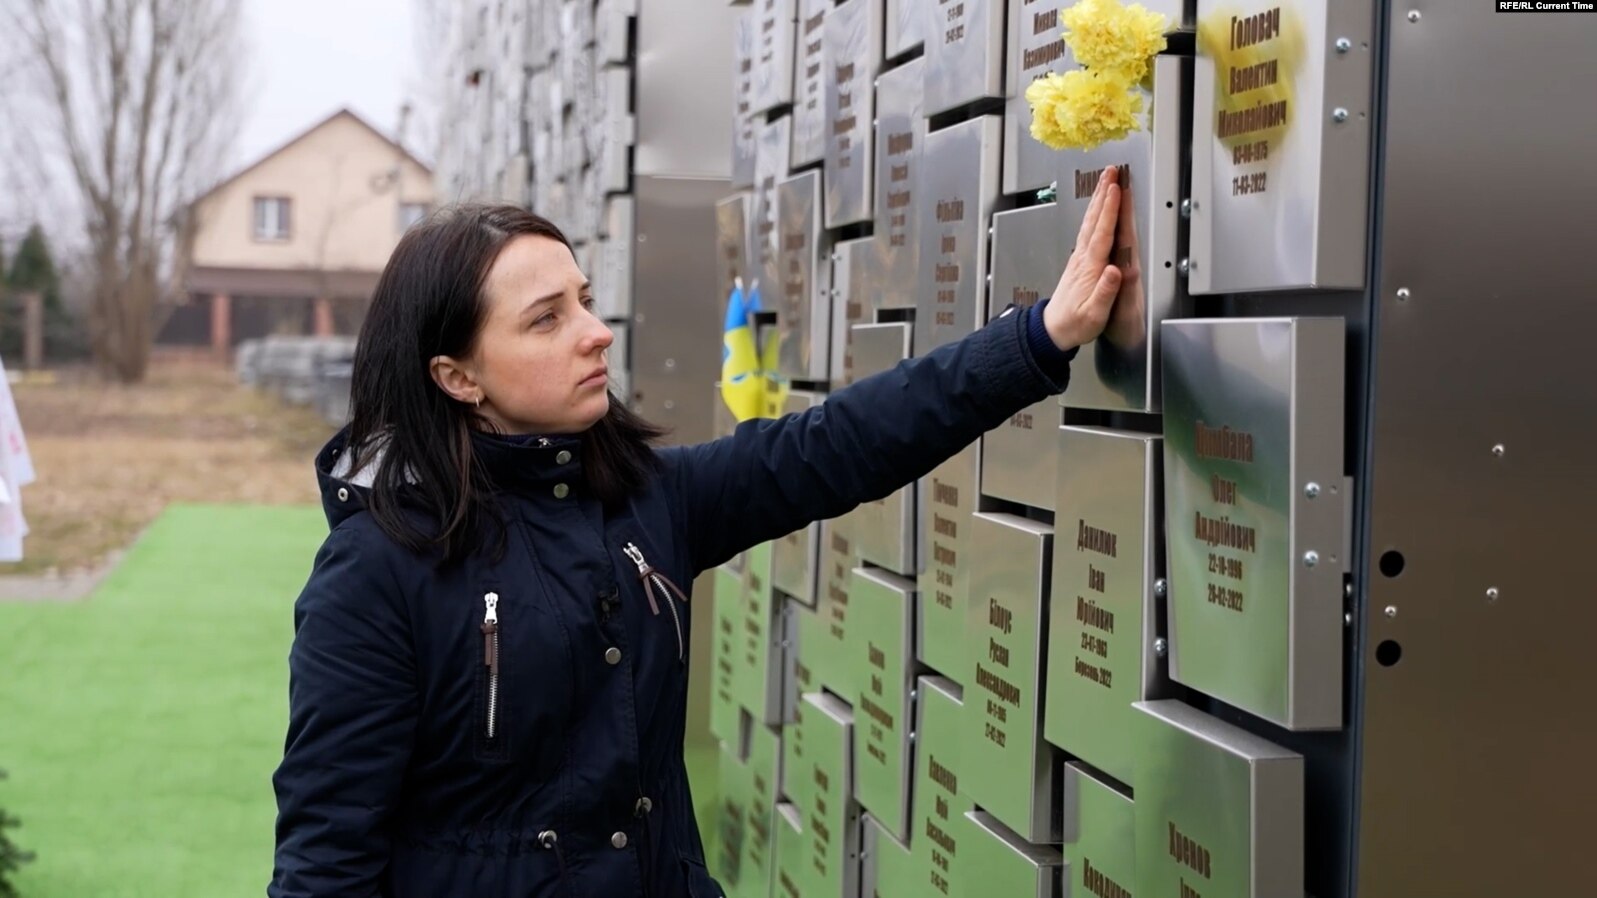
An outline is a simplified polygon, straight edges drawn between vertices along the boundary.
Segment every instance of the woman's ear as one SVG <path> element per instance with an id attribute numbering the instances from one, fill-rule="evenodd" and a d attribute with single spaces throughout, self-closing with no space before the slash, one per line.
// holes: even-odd
<path id="1" fill-rule="evenodd" d="M 429 371 L 436 384 L 451 398 L 468 405 L 478 405 L 485 398 L 482 390 L 473 376 L 462 363 L 448 356 L 437 356 L 430 360 Z"/>

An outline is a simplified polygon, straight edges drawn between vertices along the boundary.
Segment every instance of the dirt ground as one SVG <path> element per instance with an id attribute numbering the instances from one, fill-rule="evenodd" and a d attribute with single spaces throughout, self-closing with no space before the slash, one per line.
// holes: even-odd
<path id="1" fill-rule="evenodd" d="M 334 429 L 311 410 L 287 406 L 269 394 L 237 385 L 232 371 L 213 364 L 184 360 L 157 362 L 145 383 L 133 386 L 106 384 L 84 371 L 52 372 L 11 385 L 38 479 L 22 491 L 24 513 L 30 527 L 22 563 L 0 564 L 0 597 L 79 592 L 105 569 L 170 502 L 283 504 L 319 502 L 311 459 Z"/>

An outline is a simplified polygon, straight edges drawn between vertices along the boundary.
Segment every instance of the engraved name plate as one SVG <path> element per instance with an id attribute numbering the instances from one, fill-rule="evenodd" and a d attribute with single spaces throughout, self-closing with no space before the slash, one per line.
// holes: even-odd
<path id="1" fill-rule="evenodd" d="M 757 12 L 757 25 L 752 106 L 755 113 L 761 113 L 792 101 L 794 88 L 794 62 L 795 56 L 797 0 L 754 0 L 754 7 Z"/>
<path id="2" fill-rule="evenodd" d="M 909 719 L 913 664 L 911 632 L 915 594 L 914 582 L 882 570 L 855 568 L 850 592 L 856 688 L 853 705 L 856 723 L 856 770 L 854 792 L 861 806 L 877 816 L 895 836 L 906 837 L 909 802 Z"/>
<path id="3" fill-rule="evenodd" d="M 600 316 L 607 319 L 631 319 L 633 292 L 634 199 L 629 196 L 612 196 L 605 199 L 605 215 L 601 228 L 607 238 L 600 246 L 594 287 Z M 627 355 L 613 347 L 607 352 L 611 359 L 625 361 Z"/>
<path id="4" fill-rule="evenodd" d="M 818 578 L 820 523 L 814 522 L 806 527 L 788 534 L 775 541 L 773 547 L 773 580 L 777 589 L 810 607 L 815 607 Z M 796 390 L 789 393 L 785 410 L 785 414 L 796 414 L 824 401 L 824 394 Z"/>
<path id="5" fill-rule="evenodd" d="M 819 218 L 820 174 L 812 170 L 779 181 L 778 191 L 779 229 L 780 301 L 777 305 L 779 329 L 779 371 L 784 377 L 812 381 L 826 379 L 830 365 L 831 302 L 829 293 L 821 290 L 818 281 L 822 258 L 829 257 L 829 250 L 823 250 Z"/>
<path id="6" fill-rule="evenodd" d="M 775 730 L 755 723 L 751 733 L 747 771 L 751 787 L 747 807 L 742 870 L 745 884 L 752 882 L 759 884 L 753 889 L 745 887 L 745 891 L 766 896 L 774 879 L 776 855 L 775 833 L 780 753 L 779 736 Z"/>
<path id="7" fill-rule="evenodd" d="M 881 499 L 863 502 L 851 513 L 857 522 L 857 549 L 861 560 L 906 577 L 916 575 L 916 513 L 917 491 L 915 485 L 907 485 Z M 852 329 L 857 379 L 888 370 L 910 356 L 910 324 L 893 322 L 872 325 L 858 325 Z"/>
<path id="8" fill-rule="evenodd" d="M 1126 166 L 1121 172 L 1121 203 L 1112 259 L 1122 268 L 1123 280 L 1111 321 L 1101 338 L 1083 347 L 1072 366 L 1071 384 L 1059 401 L 1070 407 L 1157 412 L 1159 393 L 1157 377 L 1158 322 L 1186 313 L 1179 296 L 1177 236 L 1180 212 L 1182 97 L 1191 62 L 1176 56 L 1158 56 L 1153 64 L 1152 91 L 1142 89 L 1144 127 L 1119 140 L 1086 152 L 1056 152 L 1061 232 L 1072 246 L 1103 170 L 1109 166 Z"/>
<path id="9" fill-rule="evenodd" d="M 717 255 L 720 263 L 717 268 L 718 313 L 724 317 L 727 303 L 738 278 L 742 279 L 746 289 L 752 281 L 749 235 L 749 226 L 751 198 L 746 191 L 722 199 L 716 206 L 717 240 Z M 629 229 L 627 244 L 632 243 Z"/>
<path id="10" fill-rule="evenodd" d="M 1009 38 L 1007 53 L 1006 88 L 1008 95 L 1005 111 L 1003 190 L 1007 194 L 1044 188 L 1054 181 L 1059 164 L 1056 151 L 1033 138 L 1030 131 L 1033 114 L 1025 96 L 1026 89 L 1034 80 L 1051 72 L 1064 72 L 1074 65 L 1073 57 L 1064 41 L 1058 13 L 1067 5 L 1046 0 L 1008 0 Z M 1069 243 L 1061 236 L 1059 243 L 1068 249 Z"/>
<path id="11" fill-rule="evenodd" d="M 722 566 L 715 569 L 713 630 L 711 641 L 712 688 L 709 713 L 709 730 L 722 745 L 737 746 L 739 739 L 739 719 L 742 705 L 740 680 L 743 676 L 741 634 L 742 613 L 746 592 L 746 582 L 741 572 Z"/>
<path id="12" fill-rule="evenodd" d="M 1131 898 L 1136 884 L 1136 840 L 1134 806 L 1132 800 L 1099 781 L 1077 764 L 1067 763 L 1063 770 L 1063 812 L 1064 840 L 1062 851 L 1067 869 L 1066 896 L 1096 896 L 1100 898 Z"/>
<path id="13" fill-rule="evenodd" d="M 1026 842 L 991 815 L 980 809 L 966 812 L 966 861 L 963 873 L 972 881 L 979 883 L 982 893 L 1020 898 L 1060 898 L 1064 863 L 1062 854 L 1057 847 L 1034 845 Z"/>
<path id="14" fill-rule="evenodd" d="M 1304 766 L 1302 757 L 1175 700 L 1166 700 L 1135 705 L 1143 718 L 1139 743 L 1135 817 L 1136 895 L 1142 898 L 1267 898 L 1304 894 Z"/>
<path id="15" fill-rule="evenodd" d="M 1053 527 L 1004 513 L 976 513 L 970 517 L 970 600 L 967 604 L 968 660 L 965 681 L 971 701 L 967 713 L 962 764 L 968 793 L 974 802 L 1031 843 L 1058 843 L 1060 836 L 1055 793 L 1056 758 L 1042 736 L 1045 618 L 1048 605 L 1048 580 Z"/>
<path id="16" fill-rule="evenodd" d="M 1345 487 L 1343 483 L 1344 325 L 1340 318 L 1276 318 L 1166 321 L 1164 325 L 1165 507 L 1168 516 L 1170 671 L 1172 679 L 1290 729 L 1335 729 L 1341 725 Z"/>
<path id="17" fill-rule="evenodd" d="M 832 5 L 831 0 L 799 0 L 800 19 L 798 32 L 799 56 L 795 75 L 797 92 L 792 113 L 793 122 L 791 160 L 794 166 L 804 166 L 819 161 L 824 157 L 826 138 L 826 83 L 829 76 L 826 65 L 825 22 Z"/>
<path id="18" fill-rule="evenodd" d="M 988 223 L 999 188 L 1001 116 L 982 116 L 927 135 L 920 185 L 919 272 L 914 351 L 920 356 L 972 333 L 983 319 Z"/>
<path id="19" fill-rule="evenodd" d="M 875 235 L 881 255 L 880 308 L 915 308 L 918 294 L 920 214 L 918 210 L 927 127 L 922 108 L 924 59 L 918 58 L 880 75 L 876 82 L 877 100 L 875 198 Z"/>
<path id="20" fill-rule="evenodd" d="M 1359 289 L 1364 285 L 1370 124 L 1367 118 L 1373 61 L 1367 49 L 1338 53 L 1333 38 L 1346 38 L 1352 47 L 1368 47 L 1371 38 L 1372 0 L 1242 0 L 1236 4 L 1199 0 L 1192 153 L 1191 292 L 1196 294 L 1315 288 Z"/>
<path id="21" fill-rule="evenodd" d="M 1133 755 L 1137 730 L 1131 702 L 1156 697 L 1159 660 L 1152 649 L 1157 632 L 1155 585 L 1158 560 L 1161 442 L 1158 436 L 1090 427 L 1063 427 L 1057 436 L 1059 481 L 1050 596 L 1048 682 L 1044 734 L 1050 742 L 1134 788 Z"/>
<path id="22" fill-rule="evenodd" d="M 960 779 L 970 771 L 965 756 L 968 711 L 957 684 L 943 676 L 921 676 L 917 681 L 917 699 L 914 813 L 910 838 L 914 870 L 901 894 L 908 895 L 978 895 L 980 881 L 966 877 L 967 829 L 964 815 L 975 808 Z"/>
<path id="23" fill-rule="evenodd" d="M 871 323 L 874 319 L 878 279 L 876 275 L 879 257 L 874 236 L 836 242 L 833 247 L 832 267 L 833 314 L 831 379 L 834 388 L 849 384 L 854 378 L 853 325 Z"/>
<path id="24" fill-rule="evenodd" d="M 827 125 L 825 151 L 825 226 L 831 228 L 872 220 L 875 106 L 874 82 L 879 66 L 882 43 L 882 6 L 880 0 L 845 0 L 827 14 L 825 25 L 826 62 L 825 105 Z"/>
<path id="25" fill-rule="evenodd" d="M 992 220 L 992 279 L 987 311 L 988 320 L 1000 315 L 1010 303 L 1028 307 L 1051 295 L 1068 261 L 1069 244 L 1059 231 L 1057 214 L 1051 204 L 995 214 Z M 980 493 L 1035 508 L 1053 510 L 1056 471 L 1057 432 L 1061 417 L 1057 398 L 1049 397 L 1017 414 L 982 437 Z M 1070 389 L 1074 389 L 1078 365 L 1073 364 Z"/>
<path id="26" fill-rule="evenodd" d="M 984 98 L 1003 97 L 1003 51 L 1005 32 L 1005 3 L 1000 0 L 925 0 L 926 111 L 929 116 Z"/>
<path id="27" fill-rule="evenodd" d="M 764 542 L 748 551 L 744 574 L 746 595 L 737 634 L 737 647 L 741 672 L 735 684 L 740 688 L 737 694 L 742 705 L 752 713 L 756 722 L 773 725 L 786 722 L 787 715 L 782 698 L 784 657 L 779 610 L 771 581 L 773 542 Z"/>
<path id="28" fill-rule="evenodd" d="M 784 117 L 759 127 L 756 161 L 756 182 L 754 186 L 752 237 L 753 261 L 756 278 L 750 289 L 757 285 L 762 297 L 761 309 L 775 310 L 781 298 L 780 238 L 779 186 L 788 176 L 789 161 L 788 146 L 791 118 Z"/>
<path id="29" fill-rule="evenodd" d="M 867 814 L 862 816 L 862 852 L 860 893 L 863 898 L 913 898 L 923 893 L 918 890 L 911 850 L 886 831 L 876 819 Z"/>
<path id="30" fill-rule="evenodd" d="M 822 579 L 818 610 L 822 630 L 821 637 L 806 650 L 804 661 L 815 673 L 815 689 L 824 688 L 842 696 L 853 696 L 857 693 L 855 653 L 852 636 L 851 591 L 854 569 L 858 560 L 855 535 L 861 530 L 853 513 L 821 523 L 820 575 Z"/>
<path id="31" fill-rule="evenodd" d="M 753 73 L 757 24 L 754 8 L 737 11 L 734 18 L 734 119 L 732 129 L 731 173 L 730 186 L 736 190 L 753 186 L 756 179 L 756 115 L 753 108 Z"/>
<path id="32" fill-rule="evenodd" d="M 927 17 L 925 9 L 930 0 L 885 0 L 886 55 L 890 58 L 898 57 L 922 45 Z"/>
<path id="33" fill-rule="evenodd" d="M 825 663 L 821 653 L 824 626 L 816 610 L 789 599 L 786 606 L 791 655 L 792 678 L 784 699 L 793 709 L 790 724 L 783 729 L 781 742 L 782 766 L 781 793 L 791 801 L 804 805 L 807 783 L 804 779 L 805 752 L 802 738 L 804 709 L 803 696 L 821 689 L 816 683 L 815 662 Z"/>
<path id="34" fill-rule="evenodd" d="M 920 509 L 918 528 L 920 567 L 919 581 L 921 598 L 916 631 L 921 662 L 964 686 L 968 661 L 966 608 L 970 586 L 969 532 L 976 501 L 980 442 L 967 446 L 918 481 L 917 503 Z"/>
<path id="35" fill-rule="evenodd" d="M 854 781 L 853 748 L 855 741 L 855 714 L 844 702 L 827 693 L 810 693 L 803 698 L 805 756 L 801 774 L 806 780 L 802 810 L 806 837 L 806 873 L 804 881 L 806 895 L 835 895 L 851 898 L 857 894 L 858 882 L 856 867 L 859 851 L 860 807 L 851 794 Z"/>
<path id="36" fill-rule="evenodd" d="M 715 815 L 715 842 L 714 859 L 710 864 L 716 879 L 731 895 L 752 894 L 765 894 L 757 873 L 745 869 L 746 844 L 749 837 L 750 806 L 753 800 L 752 774 L 749 766 L 734 753 L 736 742 L 729 746 L 724 744 L 719 752 L 717 785 L 719 800 Z"/>
<path id="37" fill-rule="evenodd" d="M 785 802 L 777 804 L 776 817 L 775 852 L 776 856 L 775 887 L 773 894 L 779 898 L 801 898 L 808 893 L 801 884 L 805 880 L 809 862 L 806 852 L 807 847 L 799 809 L 794 804 Z"/>

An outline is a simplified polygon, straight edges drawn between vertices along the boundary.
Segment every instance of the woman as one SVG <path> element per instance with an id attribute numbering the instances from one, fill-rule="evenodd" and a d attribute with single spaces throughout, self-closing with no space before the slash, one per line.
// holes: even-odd
<path id="1" fill-rule="evenodd" d="M 1107 260 L 1120 211 L 1117 176 L 1104 175 L 1052 299 L 1030 310 L 1011 309 L 975 334 L 834 393 L 825 403 L 798 416 L 745 422 L 730 436 L 693 447 L 651 448 L 659 433 L 607 393 L 605 352 L 613 337 L 591 311 L 589 288 L 562 234 L 548 221 L 510 207 L 466 207 L 421 224 L 402 238 L 379 282 L 355 359 L 351 423 L 318 454 L 316 468 L 331 529 L 295 608 L 288 736 L 275 784 L 279 806 L 275 871 L 268 893 L 275 898 L 625 896 L 711 898 L 722 893 L 706 869 L 683 761 L 691 584 L 696 576 L 746 549 L 902 488 L 1016 412 L 1064 389 L 1074 350 L 1104 331 L 1122 276 Z"/>

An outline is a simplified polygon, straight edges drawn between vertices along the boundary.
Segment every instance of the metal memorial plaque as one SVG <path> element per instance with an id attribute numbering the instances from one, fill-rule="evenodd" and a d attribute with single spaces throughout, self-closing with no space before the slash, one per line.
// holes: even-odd
<path id="1" fill-rule="evenodd" d="M 857 522 L 857 549 L 860 560 L 907 577 L 918 573 L 916 558 L 916 524 L 917 486 L 909 484 L 881 499 L 861 503 L 851 514 Z M 858 325 L 852 328 L 856 380 L 888 370 L 910 356 L 910 327 L 908 323 L 891 322 L 879 324 Z"/>
<path id="2" fill-rule="evenodd" d="M 826 121 L 825 172 L 825 227 L 830 228 L 872 220 L 872 173 L 876 106 L 874 84 L 880 61 L 882 42 L 882 0 L 845 0 L 827 14 L 825 25 L 826 65 L 825 98 Z"/>
<path id="3" fill-rule="evenodd" d="M 619 64 L 628 62 L 628 32 L 630 20 L 636 13 L 637 0 L 597 0 L 595 8 L 595 45 L 599 61 L 608 64 Z"/>
<path id="4" fill-rule="evenodd" d="M 853 705 L 857 727 L 854 793 L 861 806 L 880 819 L 893 835 L 906 839 L 909 807 L 909 719 L 913 664 L 911 628 L 916 597 L 914 582 L 888 572 L 870 568 L 855 568 L 850 592 L 856 689 Z"/>
<path id="5" fill-rule="evenodd" d="M 889 58 L 895 58 L 924 45 L 923 36 L 926 32 L 927 13 L 925 8 L 931 0 L 886 0 L 885 17 L 885 55 Z"/>
<path id="6" fill-rule="evenodd" d="M 763 113 L 775 107 L 793 102 L 797 0 L 754 0 L 757 27 L 756 33 L 752 106 L 755 113 Z"/>
<path id="7" fill-rule="evenodd" d="M 1364 286 L 1370 128 L 1368 116 L 1373 62 L 1369 50 L 1338 52 L 1333 39 L 1346 39 L 1349 47 L 1368 47 L 1372 37 L 1372 0 L 1241 0 L 1235 4 L 1198 0 L 1198 55 L 1195 59 L 1192 143 L 1191 293 L 1198 294 L 1300 289 L 1358 289 Z"/>
<path id="8" fill-rule="evenodd" d="M 1142 898 L 1269 898 L 1303 895 L 1305 858 L 1304 765 L 1302 757 L 1173 699 L 1134 705 L 1141 716 L 1135 815 L 1136 895 Z"/>
<path id="9" fill-rule="evenodd" d="M 805 781 L 802 787 L 803 801 L 797 799 L 806 836 L 804 894 L 855 897 L 859 883 L 854 871 L 859 856 L 860 808 L 852 795 L 854 780 L 853 753 L 856 715 L 843 701 L 827 693 L 811 693 L 803 697 L 803 738 L 805 749 L 801 770 L 795 774 Z"/>
<path id="10" fill-rule="evenodd" d="M 1152 412 L 1160 409 L 1157 360 L 1160 320 L 1185 314 L 1179 290 L 1177 233 L 1180 219 L 1182 90 L 1191 62 L 1178 56 L 1159 56 L 1154 61 L 1151 91 L 1138 87 L 1143 94 L 1145 128 L 1088 152 L 1056 153 L 1060 220 L 1058 232 L 1073 243 L 1104 168 L 1119 165 L 1122 194 L 1114 256 L 1124 275 L 1113 316 L 1102 337 L 1083 347 L 1073 365 L 1070 387 L 1058 400 L 1069 407 Z"/>
<path id="11" fill-rule="evenodd" d="M 604 69 L 599 75 L 603 118 L 594 132 L 598 137 L 595 158 L 599 188 L 602 193 L 618 193 L 628 190 L 630 183 L 630 149 L 635 143 L 636 119 L 630 111 L 631 70 L 623 67 Z"/>
<path id="12" fill-rule="evenodd" d="M 1098 896 L 1102 898 L 1130 898 L 1136 885 L 1136 843 L 1134 806 L 1132 800 L 1099 781 L 1074 762 L 1063 767 L 1063 837 L 1062 852 L 1066 868 L 1065 896 Z"/>
<path id="13" fill-rule="evenodd" d="M 745 597 L 745 581 L 742 573 L 720 566 L 714 571 L 714 615 L 710 654 L 711 676 L 712 680 L 709 713 L 709 731 L 722 745 L 735 746 L 739 744 L 739 723 L 742 704 L 739 681 L 745 675 L 741 664 L 740 625 Z"/>
<path id="14" fill-rule="evenodd" d="M 821 582 L 818 610 L 822 631 L 820 640 L 807 644 L 803 656 L 815 675 L 814 689 L 824 688 L 842 696 L 853 696 L 857 693 L 852 632 L 851 595 L 854 568 L 858 562 L 857 547 L 854 536 L 861 529 L 852 513 L 839 518 L 820 522 L 821 530 L 820 572 Z"/>
<path id="15" fill-rule="evenodd" d="M 816 522 L 786 535 L 773 542 L 773 582 L 778 590 L 796 599 L 802 604 L 812 607 L 816 605 L 817 576 L 820 524 Z M 789 392 L 784 414 L 796 414 L 824 401 L 825 396 L 814 392 L 793 390 Z"/>
<path id="16" fill-rule="evenodd" d="M 1008 0 L 1008 43 L 1006 67 L 1006 93 L 1003 177 L 1003 192 L 1010 194 L 1045 188 L 1057 178 L 1058 152 L 1031 137 L 1030 129 L 1033 114 L 1025 96 L 1026 89 L 1035 80 L 1051 72 L 1062 73 L 1073 66 L 1073 56 L 1064 41 L 1059 15 L 1064 4 L 1042 0 Z M 1061 235 L 1061 244 L 1068 246 Z"/>
<path id="17" fill-rule="evenodd" d="M 1054 509 L 1057 438 L 1061 415 L 1057 399 L 1050 397 L 1022 411 L 982 437 L 980 491 L 984 495 L 1050 511 Z M 990 321 L 1012 303 L 1027 308 L 1052 294 L 1068 260 L 1068 244 L 1058 230 L 1057 214 L 1051 204 L 995 214 L 992 220 L 992 267 L 987 316 Z M 1073 364 L 1071 389 L 1079 376 Z"/>
<path id="18" fill-rule="evenodd" d="M 833 0 L 799 0 L 798 51 L 792 133 L 791 161 L 794 166 L 802 167 L 824 159 L 827 138 L 826 85 L 831 77 L 826 60 L 825 25 Z"/>
<path id="19" fill-rule="evenodd" d="M 1170 676 L 1177 681 L 1289 729 L 1336 729 L 1342 719 L 1343 573 L 1347 566 L 1344 510 L 1350 489 L 1343 484 L 1344 321 L 1332 317 L 1165 321 L 1163 357 L 1165 411 L 1164 496 L 1168 525 Z"/>
<path id="20" fill-rule="evenodd" d="M 769 894 L 769 887 L 774 878 L 776 854 L 775 847 L 776 804 L 779 797 L 778 791 L 780 752 L 780 737 L 776 731 L 757 722 L 751 732 L 747 769 L 751 788 L 747 808 L 743 866 L 745 893 L 764 896 Z M 751 876 L 756 888 L 748 888 Z"/>
<path id="21" fill-rule="evenodd" d="M 970 772 L 966 751 L 967 709 L 959 687 L 945 677 L 923 676 L 917 680 L 917 696 L 914 809 L 910 841 L 914 869 L 910 879 L 897 881 L 904 895 L 945 895 L 950 896 L 986 894 L 985 890 L 972 890 L 980 880 L 968 878 L 967 837 L 964 815 L 975 807 L 960 779 Z"/>
<path id="22" fill-rule="evenodd" d="M 783 802 L 776 806 L 774 890 L 771 894 L 777 898 L 803 898 L 807 891 L 801 886 L 809 865 L 805 851 L 807 847 L 800 812 L 794 804 Z"/>
<path id="23" fill-rule="evenodd" d="M 632 315 L 634 287 L 633 254 L 635 221 L 633 199 L 629 196 L 614 196 L 606 199 L 604 221 L 601 227 L 606 236 L 599 253 L 599 270 L 594 273 L 596 297 L 600 316 L 609 319 L 630 319 Z"/>
<path id="24" fill-rule="evenodd" d="M 878 256 L 875 237 L 865 237 L 836 242 L 833 247 L 832 269 L 833 312 L 831 382 L 835 389 L 853 382 L 855 367 L 853 347 L 854 326 L 874 322 L 876 301 Z"/>
<path id="25" fill-rule="evenodd" d="M 736 636 L 740 675 L 735 685 L 741 688 L 736 693 L 744 707 L 752 713 L 757 723 L 774 725 L 786 722 L 782 699 L 783 673 L 783 653 L 779 611 L 771 578 L 774 543 L 766 542 L 748 550 L 745 568 L 745 597 Z"/>
<path id="26" fill-rule="evenodd" d="M 716 204 L 717 256 L 719 263 L 717 270 L 718 315 L 724 316 L 731 293 L 740 278 L 746 287 L 753 280 L 751 264 L 750 231 L 749 226 L 751 198 L 747 192 L 741 192 L 723 199 Z"/>
<path id="27" fill-rule="evenodd" d="M 917 555 L 921 559 L 919 581 L 922 600 L 918 607 L 916 642 L 921 662 L 964 686 L 968 662 L 966 608 L 969 596 L 971 563 L 969 533 L 976 505 L 979 456 L 979 440 L 958 452 L 917 482 L 919 515 Z"/>
<path id="28" fill-rule="evenodd" d="M 751 246 L 753 251 L 752 264 L 756 276 L 749 283 L 750 290 L 758 289 L 762 297 L 761 309 L 774 309 L 780 300 L 782 276 L 779 263 L 780 247 L 779 186 L 788 176 L 789 163 L 788 146 L 791 117 L 782 117 L 759 128 L 756 161 L 756 178 L 752 203 L 753 211 Z"/>
<path id="29" fill-rule="evenodd" d="M 609 365 L 614 366 L 610 372 L 610 388 L 617 396 L 629 401 L 632 394 L 632 367 L 630 361 L 630 324 L 626 322 L 608 322 L 612 335 L 612 343 L 606 352 Z"/>
<path id="30" fill-rule="evenodd" d="M 918 286 L 914 349 L 919 356 L 972 333 L 983 319 L 987 251 L 987 228 L 998 193 L 1002 119 L 998 116 L 981 116 L 927 135 L 920 180 Z"/>
<path id="31" fill-rule="evenodd" d="M 1136 732 L 1131 703 L 1157 697 L 1159 659 L 1152 648 L 1157 635 L 1156 579 L 1162 529 L 1159 522 L 1161 438 L 1153 435 L 1089 427 L 1063 427 L 1057 435 L 1058 492 L 1048 632 L 1047 687 L 1044 734 L 1049 742 L 1135 788 L 1133 762 Z"/>
<path id="32" fill-rule="evenodd" d="M 779 291 L 766 293 L 766 299 L 776 299 L 779 329 L 779 371 L 784 377 L 809 381 L 826 380 L 830 365 L 831 302 L 829 294 L 819 290 L 818 279 L 823 251 L 819 215 L 821 174 L 812 170 L 779 181 L 778 193 L 780 281 L 771 281 L 773 288 L 779 283 Z"/>
<path id="33" fill-rule="evenodd" d="M 862 817 L 862 861 L 860 869 L 860 898 L 914 898 L 920 894 L 914 886 L 912 851 L 885 830 L 879 821 L 867 814 Z"/>
<path id="34" fill-rule="evenodd" d="M 735 753 L 737 742 L 723 744 L 719 752 L 717 787 L 719 799 L 715 815 L 715 851 L 709 864 L 717 880 L 727 891 L 729 896 L 764 895 L 758 884 L 758 876 L 745 869 L 746 844 L 749 838 L 749 807 L 753 798 L 752 776 L 749 766 Z"/>
<path id="35" fill-rule="evenodd" d="M 964 872 L 971 880 L 981 883 L 981 893 L 1019 898 L 1060 898 L 1065 871 L 1062 852 L 1056 847 L 1031 845 L 984 810 L 970 810 L 965 815 L 966 864 Z"/>
<path id="36" fill-rule="evenodd" d="M 919 275 L 919 242 L 920 220 L 917 197 L 921 192 L 921 163 L 927 136 L 927 122 L 922 109 L 924 59 L 918 58 L 880 75 L 876 82 L 877 104 L 875 178 L 875 217 L 874 232 L 880 254 L 880 309 L 915 308 L 917 299 L 916 280 Z"/>
<path id="37" fill-rule="evenodd" d="M 970 597 L 967 604 L 968 660 L 965 677 L 969 698 L 961 762 L 971 800 L 1031 843 L 1058 843 L 1060 835 L 1055 792 L 1056 757 L 1042 735 L 1046 619 L 1053 527 L 1004 513 L 975 513 L 970 520 Z"/>
<path id="38" fill-rule="evenodd" d="M 753 72 L 757 25 L 754 9 L 736 11 L 734 18 L 734 104 L 735 112 L 732 131 L 731 172 L 730 186 L 734 189 L 743 189 L 755 185 L 756 136 L 757 116 L 753 109 Z"/>
<path id="39" fill-rule="evenodd" d="M 924 0 L 926 113 L 935 115 L 981 99 L 1003 97 L 1005 18 L 1005 3 L 1001 0 Z"/>

